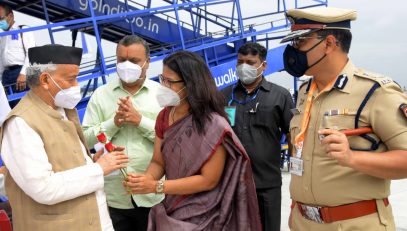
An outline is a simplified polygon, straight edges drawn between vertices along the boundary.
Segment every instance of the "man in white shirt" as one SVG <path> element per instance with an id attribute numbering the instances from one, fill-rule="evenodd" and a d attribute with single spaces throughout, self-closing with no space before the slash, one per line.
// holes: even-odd
<path id="1" fill-rule="evenodd" d="M 108 212 L 104 190 L 104 176 L 114 171 L 124 167 L 128 160 L 127 156 L 123 154 L 123 148 L 118 148 L 114 152 L 101 156 L 95 164 L 90 157 L 79 122 L 77 112 L 74 108 L 81 98 L 77 77 L 83 49 L 58 45 L 46 45 L 46 46 L 30 48 L 28 52 L 31 66 L 27 68 L 27 83 L 31 89 L 8 115 L 5 120 L 0 134 L 1 156 L 8 170 L 6 177 L 6 191 L 13 211 L 13 231 L 49 231 L 53 230 L 76 231 L 109 231 L 114 230 Z"/>
<path id="2" fill-rule="evenodd" d="M 2 82 L 9 94 L 11 93 L 10 88 L 14 92 L 19 92 L 26 89 L 26 69 L 28 65 L 28 58 L 27 53 L 28 49 L 35 46 L 35 39 L 32 32 L 27 32 L 0 37 L 0 74 L 2 77 Z M 14 15 L 12 9 L 7 5 L 0 3 L 0 29 L 4 31 L 17 30 L 23 28 L 23 25 L 17 25 L 14 19 Z M 17 102 L 13 102 L 11 104 L 13 108 Z"/>

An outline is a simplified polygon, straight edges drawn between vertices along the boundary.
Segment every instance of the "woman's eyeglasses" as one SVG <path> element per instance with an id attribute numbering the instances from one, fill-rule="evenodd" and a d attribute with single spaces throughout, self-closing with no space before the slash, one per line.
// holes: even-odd
<path id="1" fill-rule="evenodd" d="M 168 87 L 171 87 L 171 84 L 176 83 L 180 83 L 185 81 L 183 80 L 173 80 L 166 78 L 161 74 L 159 74 L 158 77 L 161 84 Z"/>

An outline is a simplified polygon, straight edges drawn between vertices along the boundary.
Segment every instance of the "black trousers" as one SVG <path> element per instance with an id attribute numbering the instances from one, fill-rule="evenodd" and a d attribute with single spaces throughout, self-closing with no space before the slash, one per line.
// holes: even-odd
<path id="1" fill-rule="evenodd" d="M 16 92 L 16 85 L 17 79 L 19 75 L 22 68 L 22 66 L 20 65 L 16 65 L 9 67 L 4 70 L 2 76 L 2 83 L 9 95 L 11 93 L 9 90 L 8 86 L 11 86 L 14 93 Z"/>
<path id="2" fill-rule="evenodd" d="M 263 227 L 263 231 L 280 231 L 281 217 L 281 187 L 276 187 L 274 188 L 260 189 L 256 189 L 259 207 L 261 219 L 261 222 Z"/>
<path id="3" fill-rule="evenodd" d="M 120 209 L 109 207 L 109 211 L 113 224 L 115 231 L 146 231 L 148 226 L 148 216 L 151 208 L 139 207 L 137 206 L 132 199 L 132 203 L 135 209 Z"/>
<path id="4" fill-rule="evenodd" d="M 15 65 L 11 67 L 8 67 L 10 68 L 4 70 L 2 76 L 2 83 L 5 89 L 5 92 L 8 94 L 20 92 L 22 91 L 17 91 L 16 86 L 17 79 L 19 75 L 22 68 L 22 66 L 20 65 Z M 11 108 L 14 108 L 15 106 L 19 101 L 20 100 L 15 100 L 10 102 L 9 103 Z"/>

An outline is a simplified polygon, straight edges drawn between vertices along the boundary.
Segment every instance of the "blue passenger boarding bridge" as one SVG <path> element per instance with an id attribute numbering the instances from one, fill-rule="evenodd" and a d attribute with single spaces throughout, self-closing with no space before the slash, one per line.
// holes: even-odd
<path id="1" fill-rule="evenodd" d="M 78 80 L 84 88 L 83 98 L 78 106 L 78 112 L 82 117 L 92 91 L 109 80 L 109 75 L 115 73 L 116 61 L 115 56 L 105 57 L 105 51 L 102 45 L 102 40 L 117 42 L 126 35 L 135 34 L 143 38 L 149 43 L 151 50 L 151 62 L 160 62 L 165 56 L 178 50 L 189 50 L 197 53 L 203 57 L 211 70 L 218 88 L 221 89 L 236 82 L 237 78 L 235 70 L 237 51 L 240 46 L 248 41 L 264 43 L 268 50 L 268 68 L 265 75 L 284 70 L 282 55 L 285 45 L 272 45 L 286 34 L 290 26 L 289 21 L 285 19 L 284 12 L 291 8 L 305 8 L 328 5 L 328 0 L 279 0 L 269 1 L 267 13 L 243 17 L 242 1 L 235 0 L 128 0 L 6 0 L 2 1 L 9 5 L 16 11 L 44 20 L 45 24 L 13 31 L 1 32 L 0 36 L 10 36 L 14 34 L 41 30 L 47 33 L 52 43 L 58 43 L 55 38 L 55 34 L 64 31 L 70 31 L 72 36 L 72 46 L 80 46 L 76 41 L 78 34 L 82 35 L 87 34 L 93 36 L 97 45 L 97 54 L 95 60 L 82 62 Z M 21 98 L 26 92 L 16 93 L 12 92 L 11 86 L 5 86 L 10 92 L 8 96 L 9 101 Z M 82 49 L 87 50 L 86 43 L 82 43 Z M 296 89 L 296 80 L 293 87 Z"/>

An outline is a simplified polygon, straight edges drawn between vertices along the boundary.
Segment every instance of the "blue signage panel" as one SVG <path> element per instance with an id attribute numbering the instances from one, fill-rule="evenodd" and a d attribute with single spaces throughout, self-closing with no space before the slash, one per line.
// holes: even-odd
<path id="1" fill-rule="evenodd" d="M 217 87 L 220 90 L 224 88 L 237 82 L 238 78 L 236 74 L 236 60 L 235 60 L 223 64 L 218 66 L 212 67 L 211 70 L 213 76 Z"/>
<path id="2" fill-rule="evenodd" d="M 236 74 L 236 60 L 222 64 L 218 66 L 212 67 L 211 70 L 213 76 L 216 84 L 219 90 L 220 90 L 237 82 L 238 78 Z M 286 46 L 284 45 L 268 50 L 267 57 L 267 61 L 268 67 L 265 71 L 264 75 L 268 75 L 282 70 L 284 69 L 283 58 L 283 53 Z"/>
<path id="3" fill-rule="evenodd" d="M 285 49 L 286 45 L 284 45 L 268 50 L 267 57 L 267 61 L 268 67 L 265 72 L 265 75 L 267 75 L 284 70 L 283 54 Z"/>
<path id="4" fill-rule="evenodd" d="M 178 43 L 180 39 L 178 28 L 177 24 L 153 15 L 129 17 L 127 19 L 111 23 L 125 30 L 131 31 L 131 24 L 133 24 L 133 28 L 136 33 L 164 43 Z M 125 3 L 117 0 L 92 0 L 93 8 L 96 16 L 108 15 L 127 12 Z M 50 3 L 73 11 L 90 17 L 89 5 L 88 0 L 46 0 Z M 193 31 L 182 27 L 182 31 L 183 35 L 186 40 L 191 39 L 195 37 Z M 128 6 L 129 11 L 135 11 L 139 9 L 132 6 Z"/>

